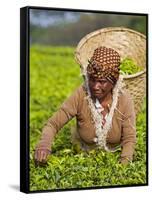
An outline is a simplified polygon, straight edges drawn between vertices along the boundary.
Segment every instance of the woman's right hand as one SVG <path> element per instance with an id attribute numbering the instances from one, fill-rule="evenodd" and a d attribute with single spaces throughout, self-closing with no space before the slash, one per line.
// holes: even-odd
<path id="1" fill-rule="evenodd" d="M 48 155 L 50 154 L 50 150 L 46 149 L 39 149 L 39 148 L 35 150 L 35 154 L 34 157 L 36 165 L 46 164 L 47 162 Z"/>

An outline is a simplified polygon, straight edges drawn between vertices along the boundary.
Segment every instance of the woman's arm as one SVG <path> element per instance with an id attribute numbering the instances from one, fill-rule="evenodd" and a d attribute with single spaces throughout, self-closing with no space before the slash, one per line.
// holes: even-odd
<path id="1" fill-rule="evenodd" d="M 37 146 L 36 145 L 35 158 L 36 160 L 42 162 L 40 161 L 46 160 L 46 158 L 49 153 L 50 150 L 51 152 L 51 147 L 55 134 L 69 121 L 75 116 L 77 115 L 79 109 L 80 95 L 82 91 L 81 87 L 80 87 L 68 98 L 67 98 L 61 106 L 59 110 L 51 117 L 48 120 L 42 130 L 42 133 L 41 138 Z"/>
<path id="2" fill-rule="evenodd" d="M 121 158 L 121 162 L 125 164 L 129 162 L 130 161 L 132 161 L 133 157 L 134 150 L 136 142 L 136 118 L 134 108 L 134 104 L 132 99 L 130 95 L 128 94 L 125 99 L 127 102 L 124 108 L 125 110 L 124 114 L 124 118 L 122 126 L 122 144 L 121 142 L 122 147 Z"/>

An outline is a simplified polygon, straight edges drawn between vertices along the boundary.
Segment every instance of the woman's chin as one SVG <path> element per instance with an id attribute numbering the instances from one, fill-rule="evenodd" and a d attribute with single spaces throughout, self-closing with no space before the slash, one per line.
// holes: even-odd
<path id="1" fill-rule="evenodd" d="M 93 96 L 98 99 L 99 99 L 99 100 L 103 98 L 103 95 L 101 94 L 94 94 Z"/>

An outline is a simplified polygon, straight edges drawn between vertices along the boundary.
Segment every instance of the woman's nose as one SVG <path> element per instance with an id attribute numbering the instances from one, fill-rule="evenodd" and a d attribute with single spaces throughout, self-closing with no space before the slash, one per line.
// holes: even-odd
<path id="1" fill-rule="evenodd" d="M 95 82 L 97 83 L 94 83 L 94 87 L 93 87 L 95 90 L 100 89 L 100 85 L 101 86 L 99 82 Z"/>

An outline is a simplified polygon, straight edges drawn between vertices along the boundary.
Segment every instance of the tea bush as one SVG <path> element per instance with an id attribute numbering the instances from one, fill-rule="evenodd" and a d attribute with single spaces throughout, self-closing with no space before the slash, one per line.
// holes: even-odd
<path id="1" fill-rule="evenodd" d="M 133 62 L 133 60 L 129 58 L 124 58 L 126 59 L 123 59 L 120 65 L 120 73 L 123 74 L 129 75 L 134 74 L 143 70 L 143 66 L 138 66 L 135 62 L 134 60 Z"/>
<path id="2" fill-rule="evenodd" d="M 85 188 L 103 186 L 137 185 L 141 185 L 146 183 L 146 102 L 145 100 L 141 112 L 138 116 L 137 121 L 137 143 L 134 157 L 134 161 L 127 166 L 122 166 L 119 162 L 120 151 L 113 153 L 109 153 L 99 150 L 93 150 L 87 153 L 82 151 L 71 144 L 70 135 L 71 127 L 75 125 L 75 120 L 70 121 L 56 136 L 52 148 L 53 152 L 49 157 L 47 166 L 43 167 L 35 167 L 33 158 L 34 154 L 34 149 L 40 138 L 42 128 L 47 119 L 57 110 L 62 102 L 71 94 L 74 89 L 82 83 L 79 67 L 74 60 L 74 49 L 70 47 L 56 47 L 36 46 L 37 45 L 31 47 L 30 52 L 30 191 L 76 188 Z M 121 67 L 125 69 L 125 63 Z"/>

